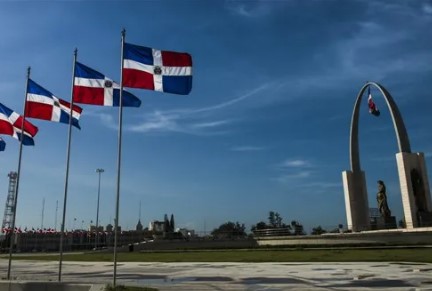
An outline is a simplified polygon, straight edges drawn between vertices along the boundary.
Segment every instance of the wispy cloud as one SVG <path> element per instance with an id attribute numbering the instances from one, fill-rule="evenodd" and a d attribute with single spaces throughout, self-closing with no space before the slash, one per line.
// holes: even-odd
<path id="1" fill-rule="evenodd" d="M 304 192 L 317 194 L 322 195 L 326 195 L 343 192 L 343 188 L 342 181 L 329 181 L 320 176 L 318 172 L 307 170 L 302 169 L 297 172 L 286 174 L 282 174 L 277 177 L 271 179 L 279 184 L 293 193 L 300 193 Z"/>
<path id="2" fill-rule="evenodd" d="M 105 113 L 97 109 L 92 110 L 87 107 L 85 112 L 85 116 L 92 117 L 99 119 L 104 126 L 111 129 L 118 129 L 118 121 L 115 120 L 113 116 L 113 114 Z"/>
<path id="3" fill-rule="evenodd" d="M 427 3 L 425 3 L 422 8 L 424 13 L 432 15 L 432 5 L 431 5 Z"/>
<path id="4" fill-rule="evenodd" d="M 387 51 L 399 46 L 403 43 L 409 42 L 413 36 L 413 32 L 407 28 L 405 29 L 396 30 L 386 22 L 381 23 L 379 19 L 375 21 L 359 22 L 358 24 L 360 28 L 351 38 L 345 39 L 341 39 L 336 45 L 335 50 L 338 54 L 340 61 L 340 67 L 335 68 L 339 71 L 338 75 L 344 75 L 354 77 L 364 77 L 366 72 L 375 79 L 382 79 L 393 73 L 402 72 L 410 72 L 425 71 L 430 69 L 424 61 L 425 59 L 429 59 L 431 55 L 429 51 L 423 50 L 413 51 L 401 58 L 396 59 L 388 55 Z M 417 17 L 414 12 L 405 6 L 395 5 L 385 5 L 387 9 L 397 10 L 413 21 L 417 21 Z M 369 62 L 363 62 L 359 60 L 369 59 Z"/>
<path id="5" fill-rule="evenodd" d="M 211 118 L 212 113 L 234 105 L 246 99 L 256 95 L 266 90 L 274 85 L 272 81 L 271 83 L 265 83 L 257 87 L 253 88 L 237 97 L 221 103 L 201 108 L 194 108 L 180 109 L 161 111 L 157 110 L 151 113 L 148 113 L 143 116 L 143 121 L 136 125 L 129 125 L 125 126 L 126 130 L 145 133 L 150 132 L 175 132 L 196 135 L 217 135 L 226 134 L 230 131 L 225 128 L 220 129 L 234 123 L 233 119 L 214 120 L 202 122 L 202 119 L 207 118 Z M 200 122 L 196 122 L 199 118 Z"/>
<path id="6" fill-rule="evenodd" d="M 300 159 L 288 159 L 290 160 L 285 160 L 281 165 L 282 167 L 293 168 L 299 168 L 310 167 L 311 165 L 309 161 Z"/>
<path id="7" fill-rule="evenodd" d="M 280 6 L 286 4 L 283 1 L 276 3 L 273 1 L 260 0 L 252 1 L 238 1 L 232 0 L 226 2 L 226 7 L 230 12 L 234 14 L 242 17 L 253 18 L 258 18 L 270 15 L 272 12 L 277 11 Z"/>
<path id="8" fill-rule="evenodd" d="M 216 127 L 230 123 L 230 120 L 220 120 L 218 121 L 209 122 L 203 123 L 198 123 L 193 125 L 193 127 L 198 128 L 209 128 Z"/>
<path id="9" fill-rule="evenodd" d="M 231 148 L 231 151 L 248 152 L 257 151 L 261 151 L 265 149 L 264 147 L 252 146 L 236 146 Z"/>
<path id="10" fill-rule="evenodd" d="M 311 176 L 312 172 L 310 171 L 301 171 L 297 172 L 289 174 L 283 174 L 273 179 L 276 180 L 277 182 L 284 183 L 292 182 L 295 180 L 301 179 L 308 178 Z"/>
<path id="11" fill-rule="evenodd" d="M 128 130 L 137 132 L 160 131 L 166 130 L 167 131 L 180 131 L 175 121 L 174 116 L 167 114 L 160 111 L 154 111 L 153 113 L 146 116 L 146 121 L 138 125 L 129 125 L 127 128 Z"/>
<path id="12" fill-rule="evenodd" d="M 304 82 L 309 85 L 308 92 L 318 87 L 323 88 L 333 88 L 342 84 L 351 84 L 354 80 L 357 84 L 361 80 L 382 80 L 394 74 L 404 74 L 418 72 L 428 72 L 430 68 L 425 60 L 430 59 L 432 55 L 427 45 L 421 47 L 413 45 L 413 40 L 420 36 L 420 31 L 430 23 L 431 15 L 427 12 L 432 10 L 432 5 L 423 5 L 421 13 L 412 5 L 401 4 L 401 2 L 394 3 L 389 1 L 368 1 L 369 8 L 365 18 L 352 21 L 352 33 L 348 36 L 323 44 L 323 48 L 314 54 L 313 58 L 318 60 L 327 58 L 332 61 L 332 67 L 317 67 L 314 73 L 307 74 L 300 82 Z M 400 26 L 400 29 L 394 29 L 394 21 L 388 21 L 387 16 L 396 14 L 406 22 L 412 24 L 408 26 Z M 388 52 L 405 46 L 412 45 L 412 49 L 396 58 Z M 378 11 L 383 11 L 386 17 L 371 17 Z"/>
<path id="13" fill-rule="evenodd" d="M 247 9 L 245 4 L 239 4 L 235 5 L 232 5 L 227 8 L 233 13 L 236 14 L 243 16 L 250 17 L 254 14 L 249 10 Z"/>
<path id="14" fill-rule="evenodd" d="M 169 114 L 189 115 L 201 113 L 210 112 L 228 107 L 233 105 L 248 98 L 258 94 L 267 90 L 272 87 L 274 87 L 277 82 L 268 82 L 264 83 L 257 87 L 251 89 L 243 93 L 239 96 L 224 102 L 206 107 L 193 109 L 186 109 L 170 110 L 165 113 Z"/>
<path id="15" fill-rule="evenodd" d="M 203 136 L 227 134 L 229 130 L 221 128 L 230 124 L 233 121 L 227 120 L 223 120 L 204 122 L 196 123 L 195 119 L 190 116 L 186 116 L 181 114 L 176 114 L 160 111 L 155 111 L 152 113 L 144 115 L 144 121 L 136 125 L 129 125 L 125 126 L 126 130 L 134 132 L 146 133 L 151 132 L 157 132 L 161 133 L 166 132 L 173 132 L 194 135 Z"/>
<path id="16" fill-rule="evenodd" d="M 288 159 L 278 164 L 277 169 L 279 173 L 273 180 L 278 181 L 276 182 L 283 183 L 292 182 L 299 179 L 309 178 L 314 172 L 310 169 L 314 167 L 311 162 L 307 160 L 303 159 Z"/>

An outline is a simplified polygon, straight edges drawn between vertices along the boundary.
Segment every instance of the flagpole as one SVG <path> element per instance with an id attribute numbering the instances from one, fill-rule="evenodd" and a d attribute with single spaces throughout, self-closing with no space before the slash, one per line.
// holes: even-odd
<path id="1" fill-rule="evenodd" d="M 63 250 L 64 231 L 65 227 L 66 212 L 67 198 L 68 187 L 69 171 L 70 157 L 71 137 L 72 129 L 73 107 L 74 103 L 73 102 L 74 85 L 75 71 L 75 66 L 77 58 L 77 49 L 75 49 L 74 52 L 73 66 L 72 81 L 71 95 L 69 123 L 68 134 L 67 155 L 66 168 L 66 172 L 64 192 L 63 214 L 61 227 L 60 238 L 60 243 L 59 250 L 60 248 L 59 266 L 58 281 L 61 281 L 62 272 Z"/>
<path id="2" fill-rule="evenodd" d="M 119 215 L 120 188 L 121 157 L 122 135 L 122 125 L 123 107 L 122 102 L 123 104 L 123 70 L 124 48 L 125 36 L 126 32 L 124 28 L 121 33 L 121 75 L 120 80 L 119 115 L 118 140 L 118 147 L 117 170 L 117 178 L 116 201 L 116 213 L 115 218 L 114 241 L 114 258 L 113 283 L 113 287 L 116 287 L 117 263 L 117 245 L 118 237 Z"/>
<path id="3" fill-rule="evenodd" d="M 26 113 L 26 103 L 28 88 L 28 83 L 29 81 L 31 68 L 28 66 L 27 71 L 26 87 L 25 91 L 24 106 L 23 105 L 24 110 L 22 120 L 21 129 L 21 133 L 18 162 L 17 177 L 15 192 L 15 199 L 12 224 L 11 226 L 12 232 L 10 237 L 9 246 L 9 258 L 8 265 L 7 280 L 11 280 L 10 279 L 12 256 L 13 243 L 16 235 L 15 230 L 15 223 L 17 207 L 18 197 L 18 193 L 20 178 L 21 167 L 22 153 L 24 134 L 24 128 Z"/>

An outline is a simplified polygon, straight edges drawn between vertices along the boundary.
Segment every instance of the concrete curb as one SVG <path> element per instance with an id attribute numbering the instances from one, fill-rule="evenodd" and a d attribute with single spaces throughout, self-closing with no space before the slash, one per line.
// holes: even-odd
<path id="1" fill-rule="evenodd" d="M 105 291 L 105 285 L 99 284 L 78 284 L 74 283 L 54 282 L 43 282 L 21 281 L 0 281 L 0 291 Z"/>

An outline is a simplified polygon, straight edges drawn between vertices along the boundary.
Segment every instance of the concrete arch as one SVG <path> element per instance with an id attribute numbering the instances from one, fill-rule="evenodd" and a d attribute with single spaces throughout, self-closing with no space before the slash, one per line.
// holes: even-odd
<path id="1" fill-rule="evenodd" d="M 382 94 L 386 102 L 392 118 L 396 134 L 399 150 L 398 152 L 411 153 L 411 149 L 409 140 L 408 136 L 402 117 L 398 108 L 393 98 L 389 92 L 381 85 L 377 83 L 373 82 L 367 82 L 361 89 L 357 97 L 354 108 L 351 121 L 350 140 L 350 164 L 352 172 L 361 172 L 359 145 L 358 129 L 359 125 L 359 115 L 361 104 L 362 99 L 364 92 L 369 86 L 373 86 L 377 88 Z"/>
<path id="2" fill-rule="evenodd" d="M 361 231 L 370 229 L 369 207 L 365 174 L 361 169 L 359 145 L 359 116 L 362 98 L 366 89 L 370 86 L 376 87 L 381 93 L 385 100 L 391 115 L 397 139 L 399 150 L 396 156 L 405 222 L 408 229 L 424 226 L 432 226 L 432 202 L 425 160 L 423 153 L 412 153 L 408 136 L 401 114 L 394 100 L 389 92 L 380 84 L 373 82 L 367 82 L 361 89 L 358 95 L 355 103 L 351 121 L 350 140 L 350 162 L 351 170 L 342 172 L 346 211 L 348 228 L 354 231 Z M 417 174 L 413 178 L 413 173 Z"/>

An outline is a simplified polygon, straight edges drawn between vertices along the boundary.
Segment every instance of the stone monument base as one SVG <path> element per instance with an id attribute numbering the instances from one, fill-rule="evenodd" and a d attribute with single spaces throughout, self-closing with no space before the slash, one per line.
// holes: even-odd
<path id="1" fill-rule="evenodd" d="M 396 219 L 395 216 L 391 216 L 389 217 L 381 217 L 377 218 L 376 223 L 376 229 L 396 229 L 397 227 Z"/>
<path id="2" fill-rule="evenodd" d="M 432 226 L 432 212 L 424 211 L 419 211 L 417 214 L 419 225 L 421 227 L 425 227 Z"/>

